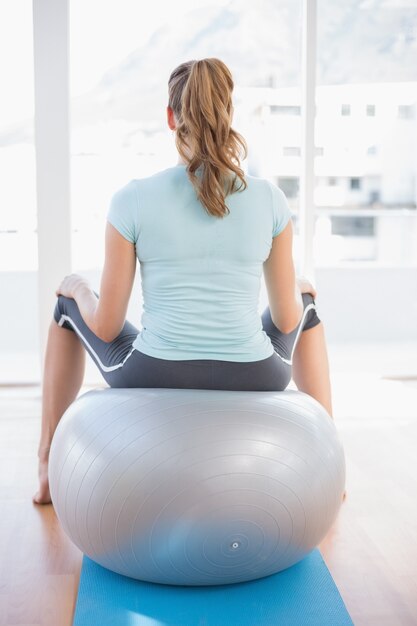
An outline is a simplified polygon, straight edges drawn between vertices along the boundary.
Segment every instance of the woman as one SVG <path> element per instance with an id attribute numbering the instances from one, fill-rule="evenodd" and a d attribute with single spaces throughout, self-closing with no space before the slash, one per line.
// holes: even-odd
<path id="1" fill-rule="evenodd" d="M 98 296 L 83 277 L 76 275 L 66 276 L 55 292 L 58 297 L 50 327 L 44 365 L 42 401 L 42 429 L 38 452 L 40 486 L 33 499 L 35 503 L 49 503 L 48 456 L 53 433 L 64 411 L 75 400 L 83 381 L 86 349 L 111 387 L 155 387 L 245 390 L 285 390 L 292 376 L 298 389 L 315 397 L 332 416 L 328 361 L 323 326 L 317 315 L 314 298 L 317 292 L 307 280 L 296 279 L 292 255 L 293 232 L 288 204 L 282 190 L 265 179 L 245 175 L 240 166 L 240 155 L 248 156 L 245 139 L 231 127 L 233 78 L 226 65 L 215 57 L 183 63 L 174 70 L 169 78 L 168 126 L 174 131 L 179 163 L 147 178 L 132 180 L 113 195 L 107 217 L 105 241 L 105 262 Z M 142 331 L 124 320 L 139 258 L 143 295 Z M 258 312 L 258 296 L 263 270 L 270 304 L 261 317 Z"/>

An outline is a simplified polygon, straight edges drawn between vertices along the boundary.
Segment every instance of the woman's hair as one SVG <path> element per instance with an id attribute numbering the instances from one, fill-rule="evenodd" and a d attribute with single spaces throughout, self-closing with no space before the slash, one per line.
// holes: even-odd
<path id="1" fill-rule="evenodd" d="M 187 164 L 188 175 L 196 190 L 197 196 L 209 214 L 218 217 L 223 217 L 230 212 L 224 198 L 230 193 L 245 189 L 247 185 L 243 171 L 240 167 L 240 153 L 243 148 L 243 158 L 246 158 L 248 150 L 245 139 L 231 127 L 233 111 L 232 94 L 234 85 L 231 73 L 225 64 L 217 58 L 207 58 L 200 60 L 193 60 L 181 64 L 171 73 L 168 84 L 169 96 L 168 106 L 173 110 L 177 121 L 175 142 L 180 155 Z M 235 186 L 238 178 L 242 183 L 239 187 Z M 195 172 L 201 167 L 199 177 Z"/>

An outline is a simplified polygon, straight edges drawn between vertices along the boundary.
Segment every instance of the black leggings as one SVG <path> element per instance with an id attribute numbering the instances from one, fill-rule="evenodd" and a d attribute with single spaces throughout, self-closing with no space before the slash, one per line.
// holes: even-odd
<path id="1" fill-rule="evenodd" d="M 74 299 L 59 295 L 54 312 L 54 319 L 61 326 L 71 331 L 75 331 L 110 387 L 138 387 L 272 391 L 283 391 L 291 380 L 292 357 L 300 334 L 320 323 L 316 310 L 315 302 L 311 294 L 303 294 L 304 311 L 301 321 L 291 333 L 284 334 L 274 325 L 268 307 L 262 314 L 263 329 L 270 338 L 275 352 L 265 359 L 251 362 L 243 362 L 216 360 L 168 360 L 151 357 L 131 347 L 140 331 L 126 319 L 123 329 L 112 342 L 106 342 L 97 337 L 88 327 L 81 316 L 78 306 Z"/>

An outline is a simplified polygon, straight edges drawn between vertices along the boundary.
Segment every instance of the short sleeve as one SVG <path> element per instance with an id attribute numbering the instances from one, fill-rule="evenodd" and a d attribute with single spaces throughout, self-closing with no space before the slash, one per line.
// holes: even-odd
<path id="1" fill-rule="evenodd" d="M 107 219 L 122 235 L 126 239 L 132 243 L 136 244 L 139 234 L 138 221 L 139 215 L 138 208 L 138 201 L 136 184 L 134 179 L 115 192 L 111 198 L 109 209 L 107 215 Z"/>
<path id="2" fill-rule="evenodd" d="M 275 237 L 283 231 L 291 218 L 291 211 L 286 197 L 283 191 L 279 187 L 270 182 L 270 186 L 272 194 L 273 220 L 273 224 L 272 237 Z"/>

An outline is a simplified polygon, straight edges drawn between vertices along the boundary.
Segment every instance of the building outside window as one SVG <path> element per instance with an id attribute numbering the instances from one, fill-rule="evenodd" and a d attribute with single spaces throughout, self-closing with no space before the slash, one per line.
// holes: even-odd
<path id="1" fill-rule="evenodd" d="M 300 147 L 296 146 L 284 146 L 283 149 L 283 155 L 286 156 L 300 156 L 301 152 L 301 151 Z"/>
<path id="2" fill-rule="evenodd" d="M 398 108 L 398 118 L 403 119 L 414 119 L 414 106 L 412 105 L 399 105 Z"/>
<path id="3" fill-rule="evenodd" d="M 371 217 L 356 217 L 336 216 L 332 216 L 331 221 L 331 229 L 332 235 L 337 235 L 345 237 L 371 237 L 375 235 L 375 218 Z"/>
<path id="4" fill-rule="evenodd" d="M 300 115 L 301 113 L 301 107 L 296 105 L 287 105 L 289 106 L 281 105 L 271 105 L 270 110 L 271 114 L 286 115 Z"/>
<path id="5" fill-rule="evenodd" d="M 371 190 L 369 194 L 369 202 L 370 204 L 379 203 L 380 201 L 380 191 L 378 190 Z"/>
<path id="6" fill-rule="evenodd" d="M 275 182 L 281 189 L 289 200 L 297 197 L 299 192 L 299 177 L 276 177 Z"/>

